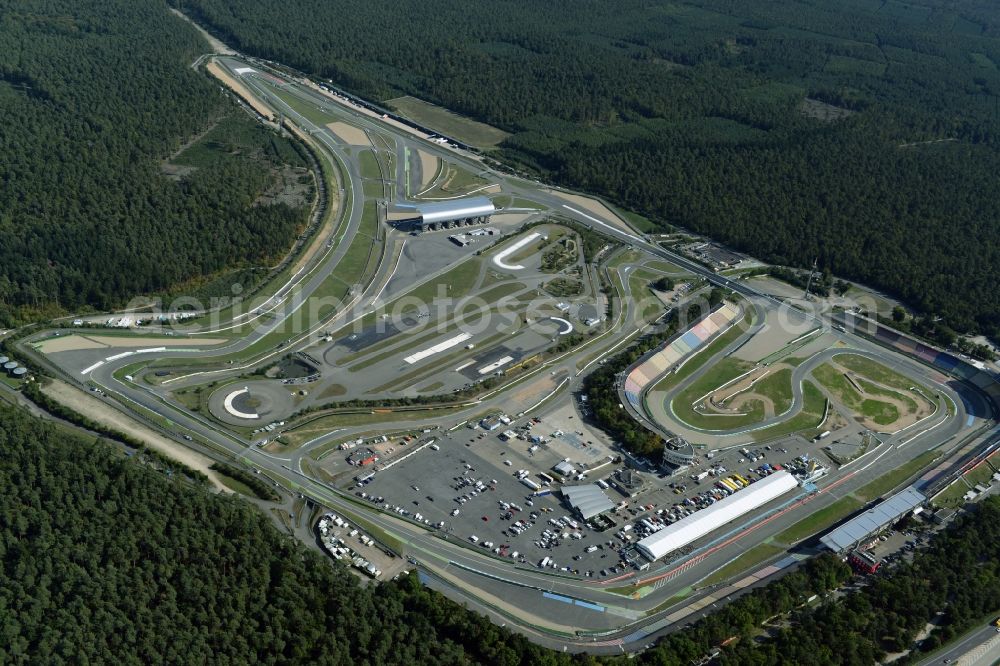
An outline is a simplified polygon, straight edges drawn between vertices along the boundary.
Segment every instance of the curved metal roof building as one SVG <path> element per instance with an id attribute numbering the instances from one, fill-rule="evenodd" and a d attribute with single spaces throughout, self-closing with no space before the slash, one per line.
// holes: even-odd
<path id="1" fill-rule="evenodd" d="M 484 196 L 473 196 L 443 201 L 425 202 L 410 202 L 397 204 L 398 209 L 411 210 L 422 219 L 423 224 L 433 224 L 463 220 L 493 215 L 497 210 L 490 199 Z"/>

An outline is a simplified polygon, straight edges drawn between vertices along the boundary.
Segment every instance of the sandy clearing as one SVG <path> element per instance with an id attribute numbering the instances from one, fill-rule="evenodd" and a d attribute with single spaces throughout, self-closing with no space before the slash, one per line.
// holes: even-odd
<path id="1" fill-rule="evenodd" d="M 214 53 L 222 55 L 237 55 L 236 51 L 229 47 L 221 41 L 211 35 L 200 26 L 180 11 L 174 8 L 169 8 L 169 11 L 191 24 L 195 29 L 207 42 Z"/>
<path id="2" fill-rule="evenodd" d="M 229 341 L 224 338 L 204 338 L 192 339 L 171 337 L 159 338 L 145 338 L 121 336 L 80 336 L 86 339 L 109 347 L 132 348 L 163 347 L 186 347 L 218 345 Z"/>
<path id="3" fill-rule="evenodd" d="M 36 345 L 36 349 L 47 354 L 71 351 L 76 351 L 92 349 L 108 348 L 106 344 L 76 335 L 70 335 L 51 338 L 40 342 Z"/>
<path id="4" fill-rule="evenodd" d="M 231 492 L 224 486 L 216 473 L 209 468 L 212 462 L 209 458 L 163 436 L 149 428 L 140 424 L 102 401 L 60 380 L 54 380 L 42 389 L 45 394 L 62 404 L 78 412 L 142 441 L 152 448 L 187 466 L 204 473 L 215 487 L 224 492 Z"/>
<path id="5" fill-rule="evenodd" d="M 641 233 L 634 229 L 625 221 L 604 204 L 598 200 L 587 197 L 554 190 L 546 190 L 547 193 L 553 194 L 612 224 L 622 230 L 630 234 L 636 234 Z"/>
<path id="6" fill-rule="evenodd" d="M 371 145 L 368 135 L 361 129 L 357 127 L 341 121 L 335 121 L 326 125 L 327 128 L 348 145 L 367 146 Z"/>
<path id="7" fill-rule="evenodd" d="M 232 77 L 217 63 L 213 60 L 206 65 L 206 70 L 235 92 L 242 99 L 261 115 L 269 120 L 273 121 L 274 117 L 271 111 L 254 97 L 242 83 Z"/>
<path id="8" fill-rule="evenodd" d="M 421 190 L 429 187 L 434 178 L 437 174 L 440 162 L 438 158 L 426 152 L 418 150 L 417 155 L 419 159 L 421 168 Z"/>

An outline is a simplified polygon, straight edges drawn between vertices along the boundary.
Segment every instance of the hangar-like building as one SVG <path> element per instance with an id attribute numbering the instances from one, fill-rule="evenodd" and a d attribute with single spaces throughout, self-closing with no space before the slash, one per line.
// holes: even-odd
<path id="1" fill-rule="evenodd" d="M 608 498 L 597 484 L 586 484 L 588 485 L 564 486 L 560 491 L 570 505 L 584 520 L 588 520 L 596 516 L 614 509 L 614 503 Z"/>
<path id="2" fill-rule="evenodd" d="M 797 481 L 788 471 L 779 471 L 754 483 L 744 490 L 739 491 L 660 530 L 637 542 L 637 548 L 649 561 L 655 561 L 709 534 L 715 530 L 780 497 L 799 486 Z"/>
<path id="3" fill-rule="evenodd" d="M 399 229 L 426 231 L 484 224 L 489 222 L 496 209 L 492 201 L 483 195 L 430 202 L 409 202 L 397 203 L 394 211 L 388 214 L 388 222 Z"/>

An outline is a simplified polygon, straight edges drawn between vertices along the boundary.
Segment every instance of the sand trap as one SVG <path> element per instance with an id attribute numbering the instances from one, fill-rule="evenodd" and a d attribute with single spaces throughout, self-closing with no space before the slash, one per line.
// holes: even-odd
<path id="1" fill-rule="evenodd" d="M 547 190 L 548 193 L 553 194 L 604 220 L 618 228 L 630 234 L 636 233 L 636 230 L 629 226 L 627 222 L 620 217 L 600 201 L 588 197 L 552 190 Z"/>
<path id="2" fill-rule="evenodd" d="M 142 441 L 152 448 L 189 467 L 205 474 L 216 488 L 225 492 L 231 492 L 224 486 L 216 473 L 209 468 L 212 462 L 209 458 L 186 447 L 142 425 L 98 399 L 59 380 L 55 380 L 43 388 L 43 392 L 60 403 L 95 420 Z"/>
<path id="3" fill-rule="evenodd" d="M 326 125 L 327 129 L 334 133 L 337 137 L 348 145 L 367 146 L 372 145 L 368 136 L 362 129 L 344 122 L 336 121 Z"/>
<path id="4" fill-rule="evenodd" d="M 172 337 L 156 338 L 145 338 L 121 336 L 80 336 L 85 339 L 107 347 L 132 348 L 161 347 L 186 347 L 215 345 L 228 342 L 226 338 L 201 338 L 193 339 Z"/>
<path id="5" fill-rule="evenodd" d="M 274 117 L 271 111 L 249 92 L 247 88 L 238 81 L 230 76 L 217 62 L 211 61 L 206 66 L 206 70 L 231 89 L 248 104 L 260 114 L 269 120 L 273 121 Z"/>
<path id="6" fill-rule="evenodd" d="M 48 354 L 69 351 L 106 348 L 108 345 L 76 335 L 67 335 L 48 339 L 36 344 L 35 348 L 44 353 Z"/>
<path id="7" fill-rule="evenodd" d="M 421 168 L 421 189 L 425 189 L 430 185 L 437 173 L 440 162 L 438 158 L 423 151 L 418 150 L 417 155 L 419 159 Z"/>

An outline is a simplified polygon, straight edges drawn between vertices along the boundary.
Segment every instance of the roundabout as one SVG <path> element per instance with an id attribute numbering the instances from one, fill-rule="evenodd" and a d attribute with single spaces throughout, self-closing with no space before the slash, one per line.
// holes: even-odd
<path id="1" fill-rule="evenodd" d="M 229 384 L 214 391 L 209 399 L 209 409 L 215 418 L 227 424 L 242 426 L 256 426 L 288 418 L 294 410 L 294 400 L 289 389 L 276 381 L 261 380 L 242 384 Z"/>

